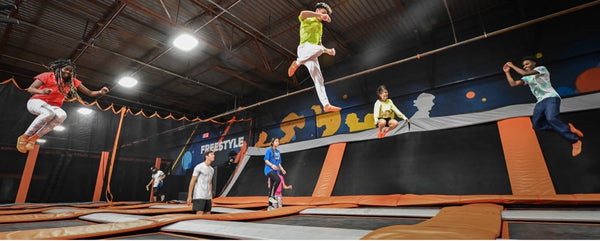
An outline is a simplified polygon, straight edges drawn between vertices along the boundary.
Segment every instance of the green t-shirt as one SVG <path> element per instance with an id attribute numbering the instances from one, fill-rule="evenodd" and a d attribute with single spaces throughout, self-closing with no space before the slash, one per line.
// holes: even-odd
<path id="1" fill-rule="evenodd" d="M 303 20 L 300 15 L 298 18 L 301 24 L 300 27 L 300 44 L 307 42 L 314 44 L 320 44 L 323 30 L 321 21 L 320 21 L 315 17 L 310 17 Z"/>

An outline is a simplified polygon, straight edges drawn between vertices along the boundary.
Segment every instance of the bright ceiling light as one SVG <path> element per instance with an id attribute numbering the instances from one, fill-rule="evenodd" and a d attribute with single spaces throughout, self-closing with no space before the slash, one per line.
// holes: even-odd
<path id="1" fill-rule="evenodd" d="M 182 34 L 176 38 L 173 42 L 174 46 L 182 50 L 187 51 L 191 50 L 192 49 L 198 45 L 198 40 L 194 37 L 188 34 Z"/>
<path id="2" fill-rule="evenodd" d="M 79 108 L 78 111 L 80 114 L 87 115 L 93 112 L 92 111 L 92 110 L 88 108 Z"/>
<path id="3" fill-rule="evenodd" d="M 45 143 L 48 141 L 45 139 L 37 139 L 36 142 L 42 144 L 40 143 Z"/>
<path id="4" fill-rule="evenodd" d="M 126 77 L 121 78 L 118 82 L 120 85 L 125 87 L 130 88 L 134 86 L 139 82 L 134 78 L 128 76 Z"/>
<path id="5" fill-rule="evenodd" d="M 63 131 L 67 128 L 63 127 L 65 126 L 59 125 L 57 126 L 52 130 L 57 131 Z"/>

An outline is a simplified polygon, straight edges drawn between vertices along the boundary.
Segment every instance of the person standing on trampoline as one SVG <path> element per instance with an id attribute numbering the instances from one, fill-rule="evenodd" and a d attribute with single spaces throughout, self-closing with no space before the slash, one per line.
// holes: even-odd
<path id="1" fill-rule="evenodd" d="M 396 115 L 409 123 L 409 120 L 394 104 L 391 99 L 388 98 L 388 91 L 384 85 L 380 85 L 377 90 L 378 100 L 375 102 L 373 111 L 374 115 L 375 124 L 378 128 L 378 138 L 382 138 L 390 131 L 397 127 L 399 123 L 394 117 Z M 383 130 L 386 126 L 388 127 L 385 131 Z"/>
<path id="2" fill-rule="evenodd" d="M 33 149 L 38 138 L 42 137 L 64 121 L 67 116 L 66 112 L 60 108 L 66 98 L 79 98 L 77 90 L 91 97 L 98 97 L 105 94 L 110 90 L 106 87 L 102 87 L 99 91 L 92 91 L 85 87 L 80 80 L 75 77 L 75 64 L 71 60 L 63 59 L 59 59 L 50 63 L 49 68 L 52 71 L 42 73 L 34 77 L 34 82 L 28 87 L 27 91 L 33 95 L 27 102 L 27 108 L 30 113 L 37 116 L 25 132 L 25 133 L 18 137 L 17 144 L 17 150 L 23 154 Z"/>
<path id="3" fill-rule="evenodd" d="M 148 191 L 151 185 L 153 189 L 153 202 L 157 202 L 159 195 L 160 197 L 160 201 L 164 203 L 165 196 L 162 191 L 161 192 L 163 186 L 163 182 L 166 176 L 163 171 L 157 169 L 156 167 L 152 166 L 151 168 L 152 174 L 150 182 L 145 186 Z"/>
<path id="4" fill-rule="evenodd" d="M 523 68 L 519 68 L 511 62 L 507 62 L 503 67 L 508 82 L 511 87 L 523 85 L 528 85 L 532 93 L 536 98 L 537 102 L 534 108 L 532 119 L 533 128 L 537 130 L 553 130 L 560 134 L 563 138 L 572 143 L 572 156 L 576 156 L 580 154 L 582 150 L 582 143 L 580 139 L 584 135 L 581 131 L 577 129 L 570 123 L 566 124 L 559 119 L 560 107 L 561 99 L 559 95 L 552 86 L 550 80 L 550 72 L 543 66 L 536 66 L 537 62 L 534 57 L 527 56 L 522 60 Z M 519 74 L 523 77 L 518 80 L 514 80 L 510 73 L 511 69 L 515 70 Z"/>
<path id="5" fill-rule="evenodd" d="M 265 153 L 264 160 L 265 164 L 264 171 L 265 176 L 267 176 L 270 183 L 269 188 L 269 207 L 273 207 L 277 204 L 277 200 L 275 196 L 275 192 L 281 181 L 279 174 L 280 169 L 281 173 L 285 175 L 286 172 L 282 165 L 281 155 L 279 150 L 277 149 L 279 145 L 279 138 L 273 138 L 270 143 L 270 148 L 267 149 Z"/>
<path id="6" fill-rule="evenodd" d="M 306 10 L 301 12 L 299 16 L 300 26 L 300 43 L 297 49 L 298 58 L 292 62 L 288 69 L 288 76 L 292 77 L 300 65 L 306 66 L 314 83 L 316 92 L 325 112 L 331 112 L 340 111 L 341 108 L 331 105 L 329 102 L 324 84 L 324 80 L 318 60 L 319 56 L 324 53 L 334 56 L 336 52 L 334 48 L 325 48 L 322 44 L 321 40 L 323 31 L 323 26 L 322 21 L 331 22 L 330 14 L 332 13 L 331 7 L 325 3 L 320 2 L 315 5 L 315 11 L 310 11 Z"/>
<path id="7" fill-rule="evenodd" d="M 204 215 L 205 214 L 210 214 L 212 207 L 212 181 L 214 173 L 214 169 L 211 165 L 214 160 L 215 156 L 214 151 L 206 151 L 204 154 L 205 161 L 199 164 L 194 168 L 191 180 L 189 185 L 187 203 L 193 205 L 192 210 L 198 214 Z"/>

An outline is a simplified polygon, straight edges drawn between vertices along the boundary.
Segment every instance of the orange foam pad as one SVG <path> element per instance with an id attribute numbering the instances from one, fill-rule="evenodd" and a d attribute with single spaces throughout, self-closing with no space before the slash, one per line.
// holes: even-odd
<path id="1" fill-rule="evenodd" d="M 276 209 L 269 211 L 258 211 L 239 213 L 205 215 L 183 214 L 168 214 L 150 217 L 132 221 L 69 227 L 54 228 L 31 230 L 0 232 L 0 238 L 5 240 L 28 239 L 77 239 L 98 237 L 107 235 L 111 235 L 161 227 L 173 223 L 181 221 L 199 219 L 231 221 L 242 220 L 251 220 L 284 216 L 298 213 L 303 210 L 313 206 L 291 206 Z"/>
<path id="2" fill-rule="evenodd" d="M 463 206 L 442 208 L 438 214 L 432 218 L 423 222 L 413 225 L 395 225 L 377 229 L 360 239 L 394 239 L 398 240 L 403 239 L 468 239 L 495 239 L 500 236 L 501 224 L 501 214 L 503 207 L 499 205 L 491 204 L 471 204 Z"/>

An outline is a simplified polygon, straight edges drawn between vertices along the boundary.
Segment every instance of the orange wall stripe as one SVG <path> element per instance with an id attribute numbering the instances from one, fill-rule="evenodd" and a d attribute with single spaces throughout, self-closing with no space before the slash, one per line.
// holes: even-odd
<path id="1" fill-rule="evenodd" d="M 29 151 L 25 166 L 23 172 L 20 183 L 15 203 L 23 203 L 25 202 L 33 173 L 40 147 L 39 145 L 35 145 L 33 150 Z"/>
<path id="2" fill-rule="evenodd" d="M 519 117 L 498 121 L 498 126 L 505 158 L 513 195 L 555 195 L 556 193 L 540 147 L 529 117 Z"/>
<path id="3" fill-rule="evenodd" d="M 343 156 L 346 147 L 346 143 L 337 143 L 330 145 L 327 154 L 318 180 L 313 193 L 312 197 L 327 197 L 331 196 L 337 177 Z"/>
<path id="4" fill-rule="evenodd" d="M 103 151 L 101 155 L 101 159 L 99 165 L 96 184 L 92 202 L 93 201 L 94 202 L 100 201 L 100 197 L 101 197 L 104 178 L 106 172 L 106 168 L 108 161 L 109 156 L 109 152 Z"/>

